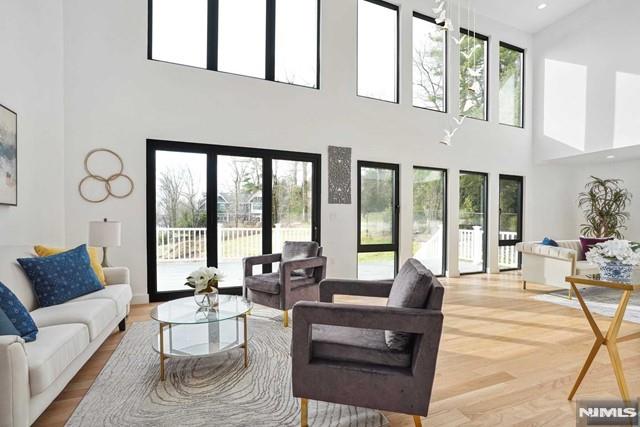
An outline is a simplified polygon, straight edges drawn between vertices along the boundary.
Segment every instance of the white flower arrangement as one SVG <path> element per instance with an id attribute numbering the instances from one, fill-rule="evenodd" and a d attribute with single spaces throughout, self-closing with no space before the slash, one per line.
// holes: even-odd
<path id="1" fill-rule="evenodd" d="M 610 263 L 617 263 L 630 266 L 635 266 L 640 265 L 640 243 L 623 240 L 614 239 L 596 244 L 586 255 L 587 260 L 592 263 L 596 264 L 601 267 Z"/>
<path id="2" fill-rule="evenodd" d="M 188 281 L 184 284 L 194 289 L 196 293 L 213 293 L 217 292 L 218 282 L 225 276 L 220 270 L 215 267 L 202 267 L 192 272 L 186 279 Z"/>

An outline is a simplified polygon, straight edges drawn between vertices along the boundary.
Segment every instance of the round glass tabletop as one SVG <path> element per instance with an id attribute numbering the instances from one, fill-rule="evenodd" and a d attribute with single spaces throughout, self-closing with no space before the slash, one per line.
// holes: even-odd
<path id="1" fill-rule="evenodd" d="M 209 309 L 201 309 L 195 302 L 193 297 L 187 297 L 167 302 L 154 307 L 151 313 L 151 318 L 157 321 L 168 324 L 199 324 L 217 322 L 238 317 L 250 311 L 253 306 L 252 302 L 240 296 L 230 295 L 219 295 L 219 303 L 217 307 Z"/>

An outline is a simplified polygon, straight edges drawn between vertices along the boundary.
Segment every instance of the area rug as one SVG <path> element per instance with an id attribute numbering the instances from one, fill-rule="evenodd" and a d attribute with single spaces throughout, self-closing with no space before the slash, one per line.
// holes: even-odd
<path id="1" fill-rule="evenodd" d="M 133 324 L 69 420 L 66 426 L 299 426 L 299 400 L 292 397 L 291 386 L 291 360 L 289 354 L 292 328 L 283 328 L 279 316 L 271 311 L 257 308 L 249 318 L 250 339 L 249 344 L 249 368 L 243 368 L 242 350 L 237 349 L 215 357 L 192 359 L 169 359 L 166 363 L 166 382 L 159 382 L 159 357 L 151 347 L 151 340 L 157 330 L 157 323 L 150 321 Z M 311 426 L 343 426 L 368 427 L 389 426 L 388 420 L 380 413 L 373 410 L 313 401 L 309 401 L 309 422 Z"/>
<path id="2" fill-rule="evenodd" d="M 583 287 L 580 291 L 590 311 L 593 313 L 609 317 L 613 317 L 622 295 L 621 291 L 612 289 L 597 287 Z M 579 302 L 575 296 L 570 300 L 567 298 L 568 290 L 559 290 L 546 294 L 536 295 L 533 299 L 552 303 L 581 310 Z M 633 292 L 629 301 L 625 315 L 623 320 L 635 323 L 640 323 L 640 292 Z"/>

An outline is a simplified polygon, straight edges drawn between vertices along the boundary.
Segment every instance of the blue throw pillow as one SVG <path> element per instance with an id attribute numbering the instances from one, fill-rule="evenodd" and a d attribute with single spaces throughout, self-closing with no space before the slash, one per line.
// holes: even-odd
<path id="1" fill-rule="evenodd" d="M 0 283 L 0 311 L 6 316 L 13 326 L 19 336 L 20 336 L 27 342 L 33 341 L 35 340 L 38 329 L 29 312 L 12 291 L 5 286 L 1 281 Z M 3 333 L 0 335 L 11 335 L 11 333 Z M 0 318 L 0 324 L 3 322 Z"/>
<path id="2" fill-rule="evenodd" d="M 17 259 L 31 281 L 40 306 L 45 307 L 61 304 L 77 297 L 103 289 L 95 273 L 90 264 L 89 256 L 85 244 L 74 249 L 55 255 L 44 257 Z"/>
<path id="3" fill-rule="evenodd" d="M 11 321 L 4 312 L 4 311 L 0 309 L 0 335 L 11 335 L 20 336 L 20 334 Z"/>
<path id="4" fill-rule="evenodd" d="M 555 247 L 559 247 L 558 243 L 554 240 L 550 238 L 546 237 L 545 237 L 541 243 L 543 245 L 545 245 Z"/>

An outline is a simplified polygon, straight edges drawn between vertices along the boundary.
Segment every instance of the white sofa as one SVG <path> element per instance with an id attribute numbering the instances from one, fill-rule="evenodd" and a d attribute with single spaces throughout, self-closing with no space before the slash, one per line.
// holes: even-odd
<path id="1" fill-rule="evenodd" d="M 538 242 L 524 242 L 516 244 L 516 248 L 522 255 L 522 267 L 523 289 L 526 289 L 527 282 L 542 284 L 565 289 L 570 289 L 570 285 L 564 280 L 568 276 L 578 274 L 596 274 L 599 270 L 597 266 L 586 261 L 582 248 L 580 240 L 560 240 L 557 247 L 543 245 Z"/>
<path id="2" fill-rule="evenodd" d="M 120 267 L 105 269 L 107 285 L 105 289 L 80 297 L 61 305 L 39 308 L 30 282 L 16 261 L 19 257 L 33 256 L 32 247 L 0 246 L 0 281 L 13 291 L 30 312 L 39 329 L 36 340 L 28 343 L 18 336 L 0 336 L 0 427 L 18 426 L 22 427 L 31 425 L 43 412 L 119 324 L 124 331 L 124 320 L 127 314 L 132 296 L 128 269 Z"/>

